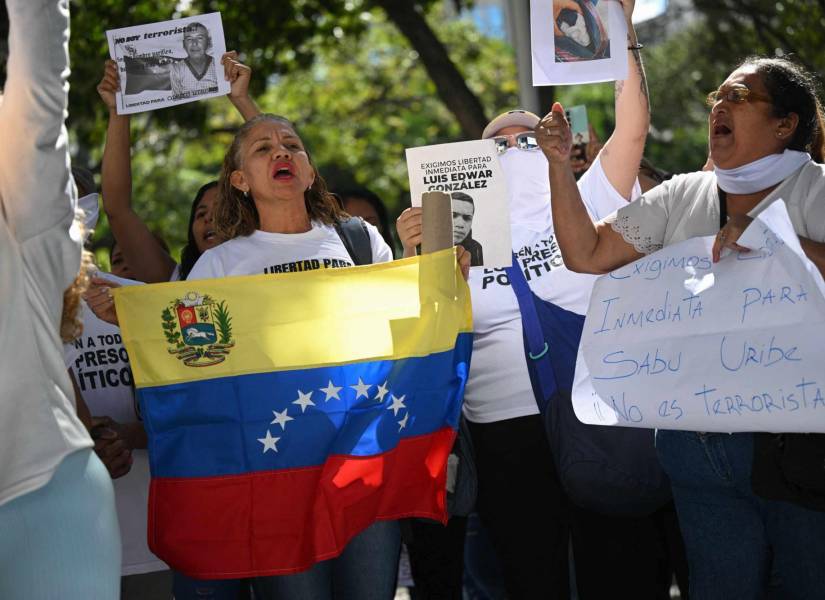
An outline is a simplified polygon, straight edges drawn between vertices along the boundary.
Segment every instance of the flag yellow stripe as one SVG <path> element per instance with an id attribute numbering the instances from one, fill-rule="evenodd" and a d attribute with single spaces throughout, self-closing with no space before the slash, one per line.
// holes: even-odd
<path id="1" fill-rule="evenodd" d="M 116 288 L 115 299 L 120 324 L 137 388 L 238 375 L 305 368 L 372 360 L 391 360 L 419 356 L 452 349 L 459 333 L 473 330 L 469 288 L 456 268 L 453 249 L 424 256 L 368 266 L 277 275 L 258 275 Z M 206 366 L 187 366 L 167 339 L 162 314 L 168 307 L 174 319 L 174 333 L 181 334 L 174 302 L 187 296 L 208 296 L 216 302 L 223 301 L 231 320 L 231 342 L 220 362 Z M 208 345 L 186 348 L 181 356 L 196 349 L 206 350 Z M 210 362 L 208 356 L 199 363 Z"/>

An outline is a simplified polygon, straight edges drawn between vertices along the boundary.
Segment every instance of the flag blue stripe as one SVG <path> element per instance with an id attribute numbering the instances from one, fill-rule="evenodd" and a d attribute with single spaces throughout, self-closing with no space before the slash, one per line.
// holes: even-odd
<path id="1" fill-rule="evenodd" d="M 472 345 L 472 333 L 461 333 L 453 349 L 423 357 L 228 377 L 137 390 L 150 443 L 150 464 L 153 477 L 207 477 L 322 465 L 328 455 L 370 456 L 392 450 L 402 438 L 432 433 L 446 426 L 457 428 Z"/>

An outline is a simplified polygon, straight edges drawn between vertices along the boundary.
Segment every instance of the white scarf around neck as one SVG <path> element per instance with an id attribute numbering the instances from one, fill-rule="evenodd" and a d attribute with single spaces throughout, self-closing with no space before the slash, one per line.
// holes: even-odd
<path id="1" fill-rule="evenodd" d="M 735 194 L 749 194 L 767 189 L 781 182 L 811 160 L 809 153 L 786 149 L 782 154 L 772 154 L 747 164 L 731 169 L 722 169 L 718 167 L 714 169 L 719 187 L 726 193 Z"/>

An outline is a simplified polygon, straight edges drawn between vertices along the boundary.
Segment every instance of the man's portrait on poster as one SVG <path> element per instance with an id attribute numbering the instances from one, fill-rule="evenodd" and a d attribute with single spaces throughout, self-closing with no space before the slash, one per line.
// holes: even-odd
<path id="1" fill-rule="evenodd" d="M 461 192 L 452 192 L 451 196 L 453 228 L 453 244 L 463 246 L 471 255 L 471 266 L 479 266 L 483 264 L 483 252 L 481 244 L 472 237 L 472 225 L 475 212 L 475 203 L 472 197 L 465 193 Z"/>

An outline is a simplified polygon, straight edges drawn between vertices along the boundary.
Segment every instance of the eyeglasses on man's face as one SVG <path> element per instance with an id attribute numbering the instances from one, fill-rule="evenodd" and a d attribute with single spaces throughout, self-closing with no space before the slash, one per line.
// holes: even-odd
<path id="1" fill-rule="evenodd" d="M 498 153 L 503 154 L 510 147 L 515 147 L 524 150 L 535 150 L 539 147 L 537 143 L 535 135 L 531 132 L 525 132 L 523 133 L 498 136 L 493 138 Z"/>
<path id="2" fill-rule="evenodd" d="M 748 102 L 755 102 L 759 101 L 772 103 L 772 99 L 768 96 L 754 92 L 744 85 L 734 85 L 726 88 L 721 88 L 712 92 L 707 95 L 706 102 L 709 107 L 712 107 L 719 102 L 723 100 L 736 104 L 742 104 Z"/>

